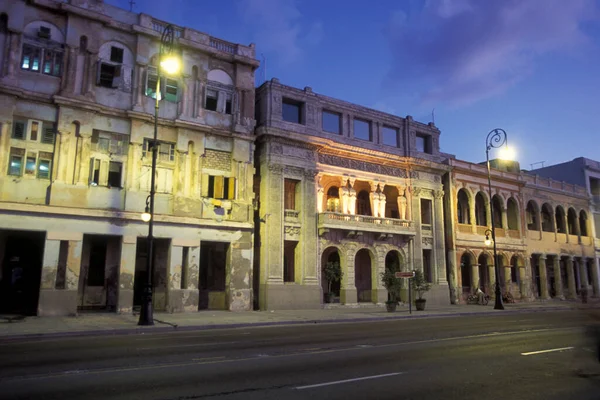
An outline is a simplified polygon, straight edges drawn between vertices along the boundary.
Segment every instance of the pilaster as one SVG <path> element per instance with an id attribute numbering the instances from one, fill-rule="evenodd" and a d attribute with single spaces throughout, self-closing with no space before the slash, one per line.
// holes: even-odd
<path id="1" fill-rule="evenodd" d="M 546 300 L 550 298 L 549 293 L 548 287 L 547 270 L 546 261 L 546 257 L 540 254 L 539 261 L 540 284 L 541 296 L 542 300 Z"/>
<path id="2" fill-rule="evenodd" d="M 562 300 L 566 299 L 565 298 L 563 291 L 563 285 L 560 266 L 560 260 L 558 256 L 554 256 L 553 259 L 554 276 L 556 297 Z"/>
<path id="3" fill-rule="evenodd" d="M 574 260 L 572 256 L 568 256 L 566 260 L 567 275 L 568 283 L 568 299 L 577 299 L 576 286 L 574 266 Z"/>
<path id="4" fill-rule="evenodd" d="M 131 313 L 133 308 L 134 283 L 137 245 L 137 236 L 123 236 L 121 244 L 121 253 L 119 273 L 118 284 L 118 294 L 117 313 Z"/>

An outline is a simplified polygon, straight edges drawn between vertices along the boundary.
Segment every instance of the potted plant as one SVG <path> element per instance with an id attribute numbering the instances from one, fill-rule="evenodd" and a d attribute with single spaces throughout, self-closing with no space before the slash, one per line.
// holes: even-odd
<path id="1" fill-rule="evenodd" d="M 341 280 L 343 273 L 341 269 L 340 263 L 337 261 L 329 261 L 324 268 L 323 273 L 324 271 L 324 277 L 328 284 L 328 291 L 326 294 L 325 299 L 327 303 L 332 303 L 335 295 L 332 290 L 332 284 Z"/>
<path id="2" fill-rule="evenodd" d="M 388 293 L 388 299 L 386 302 L 386 308 L 388 312 L 394 312 L 399 302 L 400 296 L 400 279 L 395 277 L 395 268 L 386 268 L 385 272 L 381 273 L 382 282 Z"/>
<path id="3" fill-rule="evenodd" d="M 417 296 L 415 303 L 417 311 L 422 311 L 425 309 L 426 299 L 423 298 L 423 294 L 428 291 L 431 287 L 431 283 L 427 282 L 422 271 L 420 270 L 415 270 L 415 275 L 411 283 L 412 289 L 416 292 Z"/>

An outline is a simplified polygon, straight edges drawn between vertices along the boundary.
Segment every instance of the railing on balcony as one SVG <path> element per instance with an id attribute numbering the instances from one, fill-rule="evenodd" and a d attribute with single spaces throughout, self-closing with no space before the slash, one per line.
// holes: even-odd
<path id="1" fill-rule="evenodd" d="M 389 218 L 385 218 L 361 215 L 353 215 L 331 212 L 319 213 L 319 225 L 332 227 L 342 229 L 347 229 L 351 230 L 358 229 L 364 229 L 370 231 L 375 231 L 391 233 L 398 231 L 398 228 L 405 228 L 400 231 L 406 231 L 413 227 L 412 221 Z"/>
<path id="2" fill-rule="evenodd" d="M 220 51 L 223 51 L 231 54 L 235 54 L 236 52 L 236 45 L 235 45 L 231 43 L 214 38 L 211 37 L 210 42 L 210 46 Z"/>
<path id="3" fill-rule="evenodd" d="M 557 242 L 560 243 L 564 244 L 567 243 L 567 235 L 564 233 L 559 233 L 561 232 L 557 233 Z"/>
<path id="4" fill-rule="evenodd" d="M 284 212 L 284 217 L 287 218 L 298 219 L 299 215 L 299 211 L 286 209 Z"/>
<path id="5" fill-rule="evenodd" d="M 506 232 L 504 228 L 495 228 L 495 236 L 498 237 L 504 237 L 506 236 Z"/>
<path id="6" fill-rule="evenodd" d="M 472 233 L 472 226 L 468 224 L 460 224 L 459 222 L 458 227 L 458 231 L 464 233 Z"/>
<path id="7" fill-rule="evenodd" d="M 584 245 L 588 246 L 592 244 L 592 238 L 588 236 L 581 236 L 581 244 Z"/>
<path id="8" fill-rule="evenodd" d="M 476 229 L 478 235 L 485 235 L 486 231 L 491 228 L 489 228 L 486 226 L 477 226 Z"/>
<path id="9" fill-rule="evenodd" d="M 168 24 L 165 23 L 157 20 L 153 20 L 152 23 L 152 29 L 157 32 L 161 34 L 163 33 L 165 28 Z M 173 28 L 174 32 L 174 36 L 179 39 L 182 35 L 183 30 L 181 28 L 175 27 Z"/>

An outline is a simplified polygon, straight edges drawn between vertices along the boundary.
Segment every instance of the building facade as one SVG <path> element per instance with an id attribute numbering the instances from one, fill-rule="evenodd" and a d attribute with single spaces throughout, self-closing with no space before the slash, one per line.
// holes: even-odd
<path id="1" fill-rule="evenodd" d="M 447 217 L 446 224 L 448 255 L 448 267 L 451 277 L 450 282 L 456 289 L 456 300 L 463 301 L 479 287 L 485 292 L 494 296 L 495 272 L 492 246 L 485 244 L 486 235 L 490 237 L 491 221 L 491 210 L 493 209 L 500 280 L 502 291 L 511 293 L 515 299 L 523 301 L 538 299 L 574 299 L 585 289 L 590 295 L 599 296 L 598 259 L 595 255 L 590 203 L 590 197 L 585 187 L 541 177 L 519 170 L 518 163 L 506 163 L 496 160 L 492 161 L 491 177 L 492 187 L 491 200 L 488 187 L 486 166 L 449 158 L 448 163 L 453 169 L 444 182 L 450 196 L 446 197 Z"/>
<path id="2" fill-rule="evenodd" d="M 151 174 L 150 141 L 153 135 L 159 42 L 166 23 L 144 14 L 136 14 L 105 4 L 102 0 L 32 1 L 20 0 L 0 3 L 0 154 L 0 306 L 5 311 L 44 315 L 74 314 L 79 310 L 92 308 L 129 312 L 141 302 L 141 292 L 147 275 L 146 264 L 147 224 L 139 220 L 148 199 Z M 180 74 L 161 78 L 158 163 L 156 168 L 154 303 L 156 310 L 187 311 L 209 308 L 247 310 L 252 308 L 254 109 L 254 71 L 258 66 L 254 46 L 233 44 L 188 28 L 175 27 L 175 41 L 183 66 Z"/>
<path id="3" fill-rule="evenodd" d="M 275 78 L 257 89 L 256 157 L 258 213 L 254 281 L 259 309 L 320 307 L 329 289 L 321 270 L 329 262 L 339 262 L 343 272 L 341 283 L 332 289 L 342 304 L 381 303 L 387 301 L 387 293 L 382 283 L 381 274 L 387 268 L 408 271 L 420 268 L 434 285 L 428 297 L 431 302 L 447 303 L 448 296 L 445 263 L 442 175 L 450 169 L 442 163 L 447 156 L 439 152 L 439 130 L 432 124 L 422 124 L 409 117 L 401 118 L 315 93 L 309 87 L 299 89 L 283 85 Z"/>

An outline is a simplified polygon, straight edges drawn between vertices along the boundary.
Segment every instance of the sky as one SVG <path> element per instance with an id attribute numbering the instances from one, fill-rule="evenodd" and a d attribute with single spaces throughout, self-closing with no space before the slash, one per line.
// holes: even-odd
<path id="1" fill-rule="evenodd" d="M 133 11 L 146 13 L 164 21 L 192 28 L 231 42 L 256 45 L 256 56 L 262 65 L 256 72 L 257 85 L 276 76 L 284 84 L 301 88 L 309 85 L 315 92 L 400 116 L 412 115 L 416 120 L 427 123 L 433 121 L 441 131 L 440 145 L 442 151 L 471 162 L 485 161 L 486 135 L 494 128 L 503 128 L 523 170 L 564 162 L 582 156 L 600 161 L 600 0 L 381 0 L 365 1 L 331 0 L 134 0 Z M 130 0 L 105 0 L 106 3 L 129 9 Z"/>

